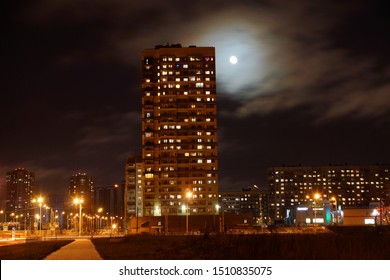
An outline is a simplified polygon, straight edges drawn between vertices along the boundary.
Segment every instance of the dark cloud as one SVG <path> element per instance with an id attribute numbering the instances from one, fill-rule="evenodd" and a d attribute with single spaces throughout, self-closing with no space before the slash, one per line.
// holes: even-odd
<path id="1" fill-rule="evenodd" d="M 184 45 L 215 46 L 217 58 L 220 185 L 222 189 L 235 189 L 252 184 L 265 185 L 265 169 L 273 165 L 288 164 L 369 163 L 385 161 L 389 158 L 384 139 L 388 139 L 390 108 L 389 21 L 384 8 L 378 1 L 351 0 L 345 1 L 257 1 L 253 0 L 233 1 L 95 1 L 43 0 L 9 3 L 4 41 L 7 49 L 0 67 L 2 75 L 2 105 L 0 124 L 4 133 L 1 139 L 1 175 L 18 166 L 24 166 L 36 172 L 39 186 L 48 190 L 67 186 L 68 177 L 81 169 L 96 178 L 98 186 L 122 181 L 127 154 L 140 152 L 141 71 L 139 58 L 142 49 L 168 43 L 180 43 Z M 232 66 L 228 61 L 230 55 L 238 56 L 238 63 Z"/>

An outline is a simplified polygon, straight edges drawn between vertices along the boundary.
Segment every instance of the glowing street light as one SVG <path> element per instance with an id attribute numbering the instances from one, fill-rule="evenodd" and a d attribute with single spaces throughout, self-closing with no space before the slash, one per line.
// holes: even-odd
<path id="1" fill-rule="evenodd" d="M 101 221 L 102 217 L 101 213 L 103 212 L 103 208 L 101 206 L 97 211 L 99 214 L 97 216 L 99 219 L 99 221 L 98 230 L 102 229 L 101 228 Z"/>
<path id="2" fill-rule="evenodd" d="M 4 214 L 4 225 L 6 222 L 6 212 L 4 210 L 0 210 L 0 214 Z"/>
<path id="3" fill-rule="evenodd" d="M 260 188 L 256 185 L 253 185 L 253 188 L 254 186 L 257 190 L 258 188 L 259 196 L 259 224 L 261 225 L 261 229 L 263 229 L 263 225 L 262 227 L 263 222 L 262 207 L 262 200 Z"/>
<path id="4" fill-rule="evenodd" d="M 187 206 L 183 205 L 182 207 L 183 211 L 184 209 L 186 213 L 186 234 L 188 234 L 189 222 L 189 209 L 190 211 L 189 203 L 189 199 L 191 199 L 193 195 L 192 192 L 188 191 L 186 194 L 187 202 Z"/>
<path id="5" fill-rule="evenodd" d="M 42 234 L 42 205 L 44 200 L 43 197 L 39 196 L 38 198 L 32 200 L 33 203 L 38 203 L 39 205 L 40 212 L 39 213 L 39 231 L 41 236 Z"/>
<path id="6" fill-rule="evenodd" d="M 82 222 L 82 203 L 84 202 L 82 198 L 75 198 L 73 202 L 77 205 L 78 203 L 79 207 L 79 237 L 81 236 Z"/>
<path id="7" fill-rule="evenodd" d="M 314 212 L 314 226 L 318 225 L 317 224 L 317 220 L 316 215 L 317 209 L 315 208 L 313 208 Z M 314 196 L 315 201 L 314 202 L 314 206 L 316 203 L 316 201 L 322 196 L 318 193 L 315 193 Z"/>
<path id="8" fill-rule="evenodd" d="M 335 211 L 333 212 L 334 214 L 334 223 L 337 224 L 338 224 L 338 208 L 337 201 L 336 197 L 331 197 L 331 199 L 330 200 L 335 202 Z"/>

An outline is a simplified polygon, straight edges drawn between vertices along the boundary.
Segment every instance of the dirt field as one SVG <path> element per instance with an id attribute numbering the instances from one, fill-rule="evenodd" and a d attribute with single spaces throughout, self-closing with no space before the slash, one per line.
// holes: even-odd
<path id="1" fill-rule="evenodd" d="M 360 259 L 364 260 L 377 259 L 390 259 L 390 235 L 362 235 L 348 236 L 324 233 L 326 234 L 269 234 L 247 235 L 215 235 L 206 237 L 202 236 L 165 236 L 145 235 L 131 236 L 123 238 L 101 238 L 92 240 L 101 256 L 105 259 L 117 260 L 122 259 L 211 259 L 217 260 L 224 259 L 258 259 L 281 260 L 334 260 L 338 259 L 347 260 Z"/>

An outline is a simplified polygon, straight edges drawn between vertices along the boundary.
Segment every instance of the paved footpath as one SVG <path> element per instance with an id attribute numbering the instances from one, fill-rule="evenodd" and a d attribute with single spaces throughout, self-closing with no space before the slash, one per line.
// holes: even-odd
<path id="1" fill-rule="evenodd" d="M 101 256 L 99 255 L 90 239 L 77 239 L 76 240 L 62 247 L 58 250 L 52 253 L 45 258 L 45 260 L 102 260 Z"/>

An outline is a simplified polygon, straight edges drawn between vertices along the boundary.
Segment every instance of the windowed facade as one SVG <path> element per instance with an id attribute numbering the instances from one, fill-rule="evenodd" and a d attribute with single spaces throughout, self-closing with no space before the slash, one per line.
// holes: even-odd
<path id="1" fill-rule="evenodd" d="M 23 168 L 17 168 L 17 169 L 7 172 L 6 177 L 6 193 L 7 197 L 6 202 L 6 208 L 4 214 L 4 221 L 8 220 L 7 219 L 7 214 L 9 220 L 12 220 L 13 216 L 20 215 L 24 215 L 25 218 L 29 219 L 32 214 L 33 205 L 32 205 L 31 201 L 33 197 L 33 193 L 35 184 L 35 176 L 34 172 L 30 172 Z"/>
<path id="2" fill-rule="evenodd" d="M 215 49 L 211 47 L 191 47 L 185 48 L 178 45 L 172 46 L 158 46 L 154 49 L 145 49 L 142 53 L 143 74 L 142 91 L 142 159 L 144 166 L 143 214 L 147 216 L 172 215 L 192 214 L 214 214 L 215 207 L 218 202 L 217 133 L 216 106 L 215 55 Z M 190 192 L 191 196 L 186 195 Z"/>
<path id="3" fill-rule="evenodd" d="M 319 194 L 322 200 L 327 200 L 342 208 L 352 208 L 367 205 L 374 202 L 381 202 L 386 205 L 390 204 L 390 166 L 381 165 L 367 166 L 346 166 L 332 166 L 306 167 L 302 166 L 282 167 L 273 167 L 268 170 L 269 200 L 269 210 L 272 219 L 284 219 L 288 210 L 292 210 L 301 204 L 306 204 L 314 201 L 314 194 Z"/>
<path id="4" fill-rule="evenodd" d="M 84 200 L 82 208 L 83 208 L 83 213 L 90 214 L 95 213 L 95 193 L 94 180 L 89 176 L 85 173 L 80 173 L 80 172 L 71 176 L 69 182 L 69 196 L 72 201 L 75 197 L 81 198 Z M 71 205 L 76 209 L 77 209 L 77 206 Z"/>

